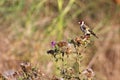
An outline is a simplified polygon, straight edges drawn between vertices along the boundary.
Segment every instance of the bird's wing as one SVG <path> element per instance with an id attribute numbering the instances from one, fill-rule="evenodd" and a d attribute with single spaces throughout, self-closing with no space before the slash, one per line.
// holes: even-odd
<path id="1" fill-rule="evenodd" d="M 83 30 L 81 31 L 85 33 L 86 27 L 84 25 L 80 25 L 80 29 Z"/>

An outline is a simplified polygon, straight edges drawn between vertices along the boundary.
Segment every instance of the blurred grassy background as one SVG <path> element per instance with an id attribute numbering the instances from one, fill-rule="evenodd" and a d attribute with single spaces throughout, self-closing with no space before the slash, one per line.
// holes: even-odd
<path id="1" fill-rule="evenodd" d="M 98 75 L 98 77 L 97 75 L 98 80 L 116 80 L 120 79 L 119 77 L 120 71 L 120 66 L 118 66 L 120 58 L 120 9 L 118 0 L 0 0 L 0 56 L 1 54 L 0 63 L 0 72 L 2 72 L 11 69 L 17 69 L 18 67 L 18 62 L 23 61 L 29 61 L 35 65 L 39 66 L 42 70 L 49 74 L 50 74 L 55 71 L 51 71 L 53 66 L 53 64 L 51 58 L 46 54 L 46 50 L 50 49 L 50 45 L 49 43 L 54 40 L 65 40 L 73 38 L 82 34 L 80 30 L 79 29 L 78 21 L 80 20 L 84 20 L 87 24 L 91 26 L 100 38 L 97 41 L 95 38 L 95 41 L 93 45 L 91 45 L 85 53 L 87 59 L 84 61 L 86 65 L 90 62 L 90 64 L 95 70 Z"/>

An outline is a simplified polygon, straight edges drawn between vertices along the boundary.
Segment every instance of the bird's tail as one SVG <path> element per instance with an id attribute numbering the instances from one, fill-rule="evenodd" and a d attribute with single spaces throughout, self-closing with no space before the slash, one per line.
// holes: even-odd
<path id="1" fill-rule="evenodd" d="M 94 32 L 90 30 L 90 33 L 97 38 L 99 38 Z"/>
<path id="2" fill-rule="evenodd" d="M 100 38 L 94 33 L 90 33 L 97 38 Z"/>

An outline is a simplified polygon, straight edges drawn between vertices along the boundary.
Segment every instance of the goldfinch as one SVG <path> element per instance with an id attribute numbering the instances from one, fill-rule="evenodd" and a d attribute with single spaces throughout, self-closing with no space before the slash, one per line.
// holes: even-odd
<path id="1" fill-rule="evenodd" d="M 84 21 L 79 21 L 81 22 L 77 22 L 80 24 L 80 28 L 81 30 L 84 34 L 85 35 L 91 35 L 91 34 L 97 38 L 99 37 L 86 25 Z"/>

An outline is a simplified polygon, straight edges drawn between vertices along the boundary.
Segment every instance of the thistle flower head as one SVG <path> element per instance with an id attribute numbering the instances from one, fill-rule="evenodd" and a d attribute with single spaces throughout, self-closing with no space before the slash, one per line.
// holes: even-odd
<path id="1" fill-rule="evenodd" d="M 55 41 L 52 41 L 51 44 L 52 47 L 55 47 L 56 43 Z"/>

